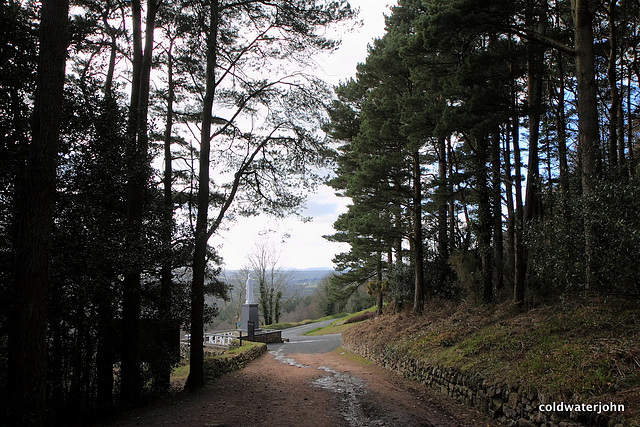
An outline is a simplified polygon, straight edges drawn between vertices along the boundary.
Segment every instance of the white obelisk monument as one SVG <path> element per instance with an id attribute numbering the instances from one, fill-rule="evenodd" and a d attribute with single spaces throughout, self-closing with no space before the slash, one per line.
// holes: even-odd
<path id="1" fill-rule="evenodd" d="M 255 281 L 249 274 L 246 284 L 246 300 L 242 307 L 241 318 L 241 330 L 250 335 L 254 331 L 259 329 L 258 308 L 258 304 L 254 300 L 253 288 L 254 288 Z M 253 326 L 253 331 L 250 331 L 250 321 Z"/>

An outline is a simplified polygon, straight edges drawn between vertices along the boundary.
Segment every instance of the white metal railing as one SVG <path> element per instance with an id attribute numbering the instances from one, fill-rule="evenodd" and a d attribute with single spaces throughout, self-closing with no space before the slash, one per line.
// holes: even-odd
<path id="1" fill-rule="evenodd" d="M 203 336 L 203 343 L 206 344 L 222 346 L 229 346 L 231 342 L 239 337 L 240 333 L 238 330 L 231 330 L 227 331 L 223 331 L 206 333 Z M 183 341 L 185 344 L 189 344 L 191 336 L 190 334 L 185 334 Z"/>

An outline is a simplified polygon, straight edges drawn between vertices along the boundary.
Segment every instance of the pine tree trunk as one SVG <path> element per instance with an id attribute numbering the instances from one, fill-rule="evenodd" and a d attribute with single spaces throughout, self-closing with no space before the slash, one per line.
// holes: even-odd
<path id="1" fill-rule="evenodd" d="M 129 228 L 129 239 L 128 246 L 133 256 L 141 246 L 143 232 L 144 198 L 149 170 L 147 124 L 150 73 L 153 47 L 153 38 L 157 8 L 157 0 L 148 0 L 147 9 L 144 52 L 142 45 L 141 0 L 132 0 L 133 40 L 134 47 L 133 64 L 133 73 L 128 131 L 127 168 L 128 177 L 127 188 L 127 220 Z M 140 260 L 136 260 L 131 270 L 125 274 L 123 288 L 121 372 L 121 403 L 124 408 L 139 405 L 142 392 L 141 366 L 139 345 L 141 298 L 141 268 Z"/>
<path id="2" fill-rule="evenodd" d="M 111 42 L 110 45 L 110 56 L 108 64 L 107 72 L 104 86 L 105 98 L 113 98 L 113 78 L 115 69 L 117 49 L 118 49 L 117 42 L 117 38 L 114 30 L 110 27 L 107 28 L 110 33 Z"/>
<path id="3" fill-rule="evenodd" d="M 447 141 L 447 151 L 448 173 L 449 178 L 447 191 L 450 199 L 448 204 L 449 220 L 449 232 L 448 230 L 449 238 L 450 252 L 459 247 L 458 240 L 456 236 L 457 213 L 455 203 L 453 180 L 451 178 L 453 175 L 453 149 L 450 138 Z"/>
<path id="4" fill-rule="evenodd" d="M 506 258 L 507 262 L 506 267 L 509 273 L 513 273 L 515 269 L 515 216 L 513 194 L 513 181 L 511 159 L 510 140 L 513 134 L 513 128 L 512 124 L 515 118 L 511 118 L 504 144 L 503 155 L 505 167 L 505 191 L 507 211 L 507 231 Z M 507 276 L 508 279 L 507 284 L 513 286 L 513 276 Z"/>
<path id="5" fill-rule="evenodd" d="M 34 108 L 32 122 L 32 141 L 28 148 L 29 156 L 16 190 L 16 231 L 14 243 L 15 265 L 9 335 L 7 384 L 13 425 L 46 425 L 47 333 L 47 317 L 46 312 L 51 238 L 53 226 L 53 214 L 61 112 L 66 61 L 68 16 L 69 4 L 67 0 L 44 0 L 42 4 L 40 31 L 40 44 Z"/>
<path id="6" fill-rule="evenodd" d="M 491 242 L 493 224 L 493 220 L 491 210 L 489 185 L 486 168 L 488 157 L 488 139 L 484 136 L 476 139 L 475 171 L 474 172 L 476 179 L 476 190 L 478 194 L 478 250 L 482 265 L 480 280 L 480 284 L 482 295 L 484 302 L 488 303 L 492 302 L 494 297 L 493 282 L 493 266 Z"/>
<path id="7" fill-rule="evenodd" d="M 422 313 L 424 302 L 424 276 L 423 265 L 424 261 L 422 233 L 422 194 L 421 177 L 420 156 L 417 149 L 413 154 L 413 223 L 414 269 L 415 274 L 414 291 L 414 311 L 419 314 Z"/>
<path id="8" fill-rule="evenodd" d="M 525 296 L 526 263 L 525 248 L 523 240 L 524 213 L 522 197 L 522 172 L 519 138 L 519 120 L 516 114 L 514 117 L 513 134 L 512 132 L 513 144 L 514 165 L 515 173 L 514 177 L 515 191 L 515 224 L 514 228 L 515 234 L 515 250 L 514 289 L 514 299 L 515 303 L 520 305 L 524 304 Z M 516 94 L 514 89 L 512 92 L 512 106 L 514 113 L 516 110 L 515 100 Z"/>
<path id="9" fill-rule="evenodd" d="M 623 95 L 621 95 L 617 106 L 618 110 L 617 118 L 617 122 L 618 148 L 618 162 L 620 169 L 620 173 L 624 175 L 626 174 L 625 141 L 625 131 L 624 114 Z M 620 82 L 620 83 L 622 87 L 622 82 Z"/>
<path id="10" fill-rule="evenodd" d="M 504 250 L 504 245 L 502 223 L 502 214 L 501 167 L 500 138 L 498 132 L 496 132 L 492 148 L 492 179 L 493 195 L 492 199 L 493 211 L 493 246 L 494 250 L 493 259 L 493 285 L 496 290 L 500 290 L 504 285 L 504 258 L 503 254 Z"/>
<path id="11" fill-rule="evenodd" d="M 630 87 L 627 92 L 627 128 L 628 152 L 628 172 L 631 177 L 635 174 L 635 167 L 634 162 L 635 162 L 633 149 L 634 145 L 634 139 L 632 111 L 631 94 Z M 631 82 L 632 78 L 632 73 L 631 66 L 629 66 L 628 75 L 628 81 Z M 634 49 L 635 55 L 637 59 L 637 53 Z M 640 81 L 640 74 L 637 79 Z"/>
<path id="12" fill-rule="evenodd" d="M 61 319 L 54 313 L 49 312 L 47 316 L 50 342 L 48 365 L 49 379 L 48 404 L 51 408 L 55 408 L 52 416 L 57 420 L 65 404 L 65 387 L 64 356 L 65 355 L 63 338 L 62 323 Z M 51 288 L 48 300 L 52 307 L 60 307 L 61 302 L 57 295 L 52 295 L 56 292 Z"/>
<path id="13" fill-rule="evenodd" d="M 163 238 L 163 244 L 166 258 L 161 269 L 161 284 L 157 320 L 160 327 L 160 338 L 159 359 L 154 370 L 154 388 L 160 392 L 169 390 L 172 361 L 174 354 L 179 354 L 179 348 L 174 348 L 173 342 L 175 341 L 173 335 L 175 331 L 173 315 L 171 310 L 172 288 L 172 239 L 173 209 L 172 186 L 172 155 L 171 151 L 172 141 L 173 109 L 174 98 L 173 65 L 172 49 L 174 41 L 170 41 L 170 45 L 167 54 L 167 76 L 168 80 L 167 95 L 167 106 L 164 139 L 164 153 L 165 163 L 163 184 L 164 188 L 164 218 L 165 226 Z"/>
<path id="14" fill-rule="evenodd" d="M 572 0 L 574 19 L 575 60 L 577 88 L 578 138 L 578 142 L 582 171 L 582 191 L 584 195 L 590 194 L 593 188 L 597 173 L 597 167 L 599 156 L 599 138 L 597 100 L 597 91 L 594 68 L 595 60 L 593 41 L 592 14 L 589 8 L 589 0 Z M 585 274 L 585 291 L 591 287 L 592 241 L 590 220 L 586 219 L 584 224 L 586 269 Z"/>
<path id="15" fill-rule="evenodd" d="M 195 243 L 191 300 L 191 319 L 190 370 L 186 385 L 186 388 L 192 391 L 204 387 L 204 355 L 202 341 L 204 330 L 204 279 L 206 264 L 206 252 L 208 237 L 208 219 L 207 213 L 209 205 L 209 179 L 212 112 L 215 90 L 215 69 L 217 62 L 218 8 L 218 0 L 213 0 L 210 4 L 210 26 L 207 37 L 206 89 L 203 101 L 200 156 L 199 161 L 199 178 Z"/>
<path id="16" fill-rule="evenodd" d="M 558 142 L 559 170 L 559 178 L 561 191 L 564 200 L 569 194 L 569 173 L 566 140 L 567 139 L 566 132 L 565 99 L 564 72 L 563 61 L 562 54 L 558 52 L 557 67 L 558 76 L 557 80 L 558 88 L 558 95 L 556 117 L 557 138 Z"/>
<path id="17" fill-rule="evenodd" d="M 96 396 L 98 412 L 100 416 L 110 413 L 113 408 L 113 397 L 114 377 L 113 373 L 114 359 L 114 350 L 115 340 L 113 334 L 114 326 L 113 322 L 114 312 L 110 298 L 105 298 L 97 302 L 98 320 L 98 335 L 100 338 L 97 343 L 96 366 Z"/>
<path id="18" fill-rule="evenodd" d="M 439 276 L 440 286 L 445 287 L 448 275 L 449 242 L 448 235 L 448 223 L 447 219 L 448 205 L 447 163 L 446 152 L 446 139 L 441 136 L 438 140 L 437 154 L 438 152 L 438 178 L 439 180 L 438 189 L 438 248 Z"/>
<path id="19" fill-rule="evenodd" d="M 539 132 L 541 117 L 542 94 L 543 88 L 543 77 L 542 73 L 543 61 L 543 52 L 541 52 L 539 46 L 530 43 L 529 49 L 528 72 L 528 96 L 529 118 L 529 132 L 528 169 L 526 189 L 524 220 L 525 224 L 537 218 L 539 214 L 540 194 L 539 153 Z"/>
<path id="20" fill-rule="evenodd" d="M 578 139 L 582 161 L 582 179 L 583 193 L 587 195 L 591 192 L 596 173 L 599 143 L 597 102 L 597 92 L 594 67 L 595 61 L 593 42 L 592 13 L 589 8 L 589 0 L 572 0 L 575 26 L 575 60 L 577 83 Z"/>
<path id="21" fill-rule="evenodd" d="M 129 228 L 128 247 L 131 254 L 135 253 L 135 247 L 141 233 L 141 220 L 135 219 L 139 207 L 141 216 L 142 196 L 138 191 L 138 186 L 136 180 L 136 172 L 139 167 L 140 148 L 137 141 L 138 129 L 141 69 L 142 65 L 141 10 L 140 0 L 131 0 L 132 14 L 133 47 L 132 70 L 132 82 L 128 122 L 127 168 L 128 179 L 127 186 L 127 219 Z M 123 408 L 134 406 L 140 393 L 141 385 L 137 347 L 139 339 L 140 283 L 140 275 L 139 270 L 135 267 L 124 275 L 123 285 L 122 322 L 121 373 L 120 400 Z"/>
<path id="22" fill-rule="evenodd" d="M 402 247 L 403 239 L 401 230 L 403 225 L 401 225 L 402 221 L 400 215 L 396 214 L 394 216 L 394 229 L 396 232 L 397 236 L 394 240 L 395 262 L 397 270 L 401 268 L 403 264 L 403 251 Z"/>
<path id="23" fill-rule="evenodd" d="M 383 287 L 382 283 L 383 279 L 382 257 L 382 253 L 380 251 L 377 253 L 376 272 L 376 278 L 377 282 L 376 297 L 377 303 L 376 314 L 382 314 L 383 304 Z M 381 245 L 380 239 L 378 239 L 378 244 Z"/>
<path id="24" fill-rule="evenodd" d="M 608 154 L 609 166 L 609 175 L 616 175 L 618 162 L 618 120 L 620 96 L 617 84 L 616 66 L 617 54 L 617 43 L 615 17 L 615 1 L 610 1 L 608 7 L 608 16 L 610 33 L 609 40 L 609 53 L 607 71 L 607 75 L 611 98 L 611 102 L 609 110 L 609 150 Z"/>

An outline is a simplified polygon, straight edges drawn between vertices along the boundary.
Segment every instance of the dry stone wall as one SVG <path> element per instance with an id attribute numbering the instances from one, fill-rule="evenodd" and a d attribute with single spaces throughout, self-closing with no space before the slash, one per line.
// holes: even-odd
<path id="1" fill-rule="evenodd" d="M 505 425 L 522 426 L 564 427 L 588 425 L 623 426 L 616 421 L 603 418 L 599 420 L 580 419 L 576 413 L 566 414 L 566 418 L 561 417 L 562 414 L 541 412 L 538 408 L 541 403 L 550 403 L 554 399 L 520 388 L 504 386 L 490 383 L 477 374 L 462 372 L 452 368 L 444 368 L 429 365 L 427 362 L 413 358 L 405 352 L 395 350 L 393 346 L 387 346 L 375 348 L 367 343 L 366 338 L 358 334 L 342 334 L 342 347 L 346 350 L 368 359 L 381 366 L 398 373 L 405 377 L 428 386 L 482 412 L 486 413 Z"/>
<path id="2" fill-rule="evenodd" d="M 243 352 L 229 356 L 225 355 L 210 357 L 205 359 L 206 371 L 207 380 L 218 378 L 224 374 L 230 372 L 244 368 L 248 363 L 259 357 L 267 351 L 267 347 L 263 344 L 259 344 Z"/>

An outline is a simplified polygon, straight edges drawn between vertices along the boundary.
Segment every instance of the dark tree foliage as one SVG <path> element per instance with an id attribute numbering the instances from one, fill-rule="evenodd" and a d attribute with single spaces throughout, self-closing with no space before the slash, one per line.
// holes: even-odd
<path id="1" fill-rule="evenodd" d="M 35 19 L 36 10 L 26 9 L 16 2 L 2 2 L 0 16 L 13 19 L 3 21 L 0 30 L 0 57 L 5 65 L 0 68 L 0 157 L 2 165 L 0 169 L 0 304 L 4 307 L 10 307 L 11 273 L 13 269 L 12 236 L 13 230 L 11 225 L 14 218 L 14 194 L 17 176 L 23 168 L 30 133 L 29 118 L 30 104 L 34 90 L 37 64 L 37 32 L 31 26 Z M 8 310 L 2 310 L 0 317 L 0 358 L 6 367 L 6 360 L 8 325 Z M 6 371 L 0 372 L 0 384 L 5 384 Z"/>
<path id="2" fill-rule="evenodd" d="M 424 258 L 424 270 L 414 269 L 415 282 L 423 274 L 428 295 L 451 296 L 468 294 L 488 304 L 512 297 L 519 306 L 553 295 L 580 292 L 637 296 L 636 276 L 628 263 L 638 230 L 632 194 L 637 193 L 638 95 L 639 75 L 637 71 L 639 22 L 636 2 L 604 2 L 598 7 L 591 1 L 540 0 L 479 2 L 464 0 L 430 1 L 401 0 L 387 19 L 386 34 L 372 45 L 365 64 L 361 65 L 355 78 L 336 88 L 337 100 L 329 110 L 331 123 L 325 128 L 338 145 L 336 176 L 329 183 L 354 202 L 335 224 L 338 233 L 328 238 L 351 244 L 351 250 L 334 259 L 343 274 L 334 278 L 336 302 L 363 283 L 357 271 L 374 271 L 375 259 L 385 253 L 382 275 L 389 279 L 389 297 L 399 305 L 407 301 L 407 273 L 416 259 Z M 424 200 L 420 215 L 409 216 L 412 161 L 407 147 L 420 147 L 418 159 L 421 181 L 413 200 Z M 399 219 L 420 218 L 424 231 L 416 233 L 415 220 L 406 222 L 396 244 L 381 233 Z M 381 189 L 380 183 L 405 189 L 404 199 Z M 419 311 L 418 290 L 416 286 L 413 308 Z M 428 250 L 419 256 L 422 245 L 417 245 L 416 235 Z M 389 173 L 394 167 L 405 175 Z"/>
<path id="3" fill-rule="evenodd" d="M 65 0 L 46 0 L 41 6 L 11 1 L 2 3 L 0 17 L 0 156 L 0 302 L 9 309 L 0 313 L 0 359 L 7 367 L 0 376 L 4 402 L 1 424 L 76 425 L 146 401 L 151 395 L 168 391 L 171 370 L 180 360 L 180 329 L 198 331 L 218 313 L 215 304 L 204 304 L 205 297 L 226 298 L 227 288 L 219 279 L 221 258 L 206 241 L 229 217 L 266 212 L 280 217 L 298 211 L 304 198 L 299 188 L 312 188 L 319 175 L 312 167 L 326 164 L 326 148 L 316 132 L 329 94 L 322 82 L 300 71 L 279 75 L 271 82 L 263 77 L 282 69 L 281 62 L 308 64 L 313 53 L 335 47 L 337 42 L 322 36 L 325 26 L 354 16 L 347 2 L 214 1 L 212 16 L 208 4 L 146 1 L 75 3 L 70 18 Z M 192 130 L 205 122 L 207 138 L 193 138 Z M 281 295 L 275 292 L 273 319 L 279 318 Z M 190 286 L 197 275 L 199 282 L 195 300 Z M 203 94 L 208 91 L 211 104 L 202 109 Z M 224 183 L 220 177 L 230 173 L 235 182 Z M 218 211 L 213 221 L 206 218 L 209 210 Z M 205 58 L 215 56 L 207 73 Z M 206 220 L 196 227 L 198 213 Z M 163 161 L 163 173 L 153 169 Z M 202 353 L 192 367 L 202 364 Z M 196 384 L 205 378 L 194 374 Z"/>

